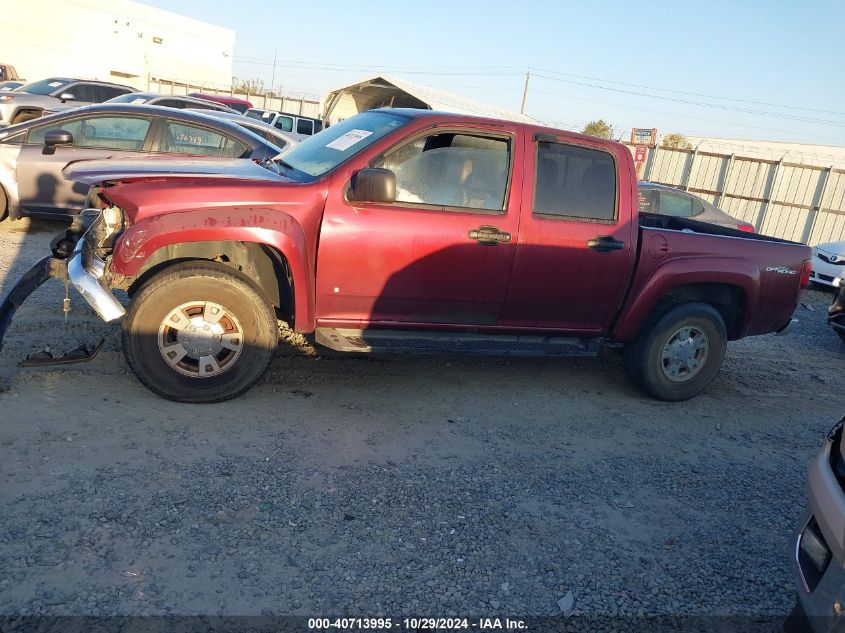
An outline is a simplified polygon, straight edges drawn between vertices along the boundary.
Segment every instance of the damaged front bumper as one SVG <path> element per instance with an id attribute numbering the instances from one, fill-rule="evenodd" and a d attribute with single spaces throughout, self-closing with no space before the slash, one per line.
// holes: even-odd
<path id="1" fill-rule="evenodd" d="M 16 311 L 31 294 L 50 278 L 67 279 L 104 321 L 109 322 L 119 319 L 125 314 L 125 309 L 112 293 L 107 284 L 105 252 L 110 252 L 111 246 L 122 228 L 122 213 L 117 209 L 112 208 L 106 210 L 86 209 L 77 216 L 67 231 L 53 240 L 51 247 L 54 254 L 42 259 L 25 273 L 0 304 L 0 349 L 2 349 L 6 332 Z"/>
<path id="2" fill-rule="evenodd" d="M 67 264 L 67 271 L 70 282 L 95 311 L 104 321 L 110 322 L 118 319 L 125 315 L 125 309 L 114 296 L 106 283 L 106 261 L 99 256 L 103 243 L 112 237 L 113 232 L 105 218 L 105 212 L 99 214 L 77 243 Z"/>

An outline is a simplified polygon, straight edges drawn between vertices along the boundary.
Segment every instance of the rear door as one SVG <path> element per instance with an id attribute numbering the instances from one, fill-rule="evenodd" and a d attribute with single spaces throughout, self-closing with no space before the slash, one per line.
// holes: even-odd
<path id="1" fill-rule="evenodd" d="M 70 161 L 126 156 L 136 156 L 148 150 L 150 142 L 151 119 L 145 116 L 125 115 L 91 115 L 65 119 L 31 127 L 28 132 L 17 161 L 16 172 L 21 206 L 27 213 L 44 214 L 71 214 L 83 208 L 89 186 L 64 180 L 61 171 Z M 73 137 L 73 144 L 65 146 L 57 146 L 52 154 L 44 145 L 44 136 L 48 131 L 60 129 L 70 132 Z"/>
<path id="2" fill-rule="evenodd" d="M 633 271 L 636 252 L 636 192 L 631 183 L 632 164 L 629 153 L 622 145 L 617 152 L 605 145 L 542 134 L 535 135 L 533 145 L 526 153 L 526 174 L 535 174 L 534 182 L 525 183 L 519 241 L 508 295 L 499 324 L 513 328 L 539 328 L 589 334 L 596 334 L 606 330 L 618 310 Z"/>
<path id="3" fill-rule="evenodd" d="M 524 153 L 514 126 L 479 125 L 431 127 L 405 140 L 368 164 L 354 165 L 336 176 L 326 205 L 320 238 L 317 271 L 317 312 L 319 325 L 355 327 L 427 324 L 470 327 L 495 326 L 504 302 L 518 238 L 519 214 L 522 196 L 519 164 Z M 349 203 L 343 194 L 352 171 L 368 166 L 390 169 L 396 174 L 397 200 L 393 204 Z"/>

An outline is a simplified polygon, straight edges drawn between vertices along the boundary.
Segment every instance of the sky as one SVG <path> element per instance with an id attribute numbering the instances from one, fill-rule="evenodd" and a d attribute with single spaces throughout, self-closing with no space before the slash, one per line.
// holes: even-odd
<path id="1" fill-rule="evenodd" d="M 781 1 L 638 2 L 609 0 L 554 1 L 440 0 L 379 2 L 254 0 L 244 5 L 223 0 L 141 0 L 148 4 L 233 29 L 236 33 L 233 74 L 240 79 L 260 79 L 269 88 L 276 55 L 275 86 L 290 94 L 319 98 L 331 89 L 382 72 L 519 112 L 527 70 L 531 72 L 525 113 L 553 126 L 580 131 L 587 121 L 602 118 L 614 127 L 614 136 L 629 136 L 631 127 L 657 128 L 660 133 L 678 132 L 691 136 L 783 141 L 845 146 L 845 36 L 845 2 Z"/>

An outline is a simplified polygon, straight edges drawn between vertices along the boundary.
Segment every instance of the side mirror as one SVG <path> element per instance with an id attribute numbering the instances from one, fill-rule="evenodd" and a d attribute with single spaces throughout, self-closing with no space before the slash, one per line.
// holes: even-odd
<path id="1" fill-rule="evenodd" d="M 46 133 L 44 139 L 44 147 L 41 152 L 44 154 L 54 154 L 56 146 L 63 145 L 69 145 L 73 144 L 73 137 L 71 133 L 65 130 L 57 129 L 59 130 L 51 130 Z"/>
<path id="2" fill-rule="evenodd" d="M 396 201 L 396 180 L 395 175 L 391 170 L 380 168 L 365 168 L 354 173 L 351 179 L 349 197 L 350 201 L 380 203 L 389 204 Z"/>
<path id="3" fill-rule="evenodd" d="M 76 98 L 74 94 L 70 92 L 64 92 L 66 93 L 62 93 L 59 97 L 60 101 L 63 103 L 67 101 L 71 101 L 76 100 Z"/>

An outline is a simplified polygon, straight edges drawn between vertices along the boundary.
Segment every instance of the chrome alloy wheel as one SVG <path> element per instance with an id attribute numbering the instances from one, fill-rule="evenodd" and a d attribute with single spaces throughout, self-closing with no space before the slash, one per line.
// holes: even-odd
<path id="1" fill-rule="evenodd" d="M 679 329 L 670 336 L 663 348 L 661 355 L 661 366 L 664 374 L 670 381 L 681 382 L 689 380 L 699 373 L 704 366 L 708 357 L 709 347 L 708 337 L 703 330 L 693 326 L 686 326 Z"/>
<path id="2" fill-rule="evenodd" d="M 181 374 L 194 378 L 209 378 L 217 376 L 231 368 L 235 364 L 243 349 L 243 330 L 237 318 L 222 306 L 213 302 L 191 301 L 180 305 L 169 312 L 163 320 L 159 328 L 157 340 L 159 350 L 167 364 Z"/>

